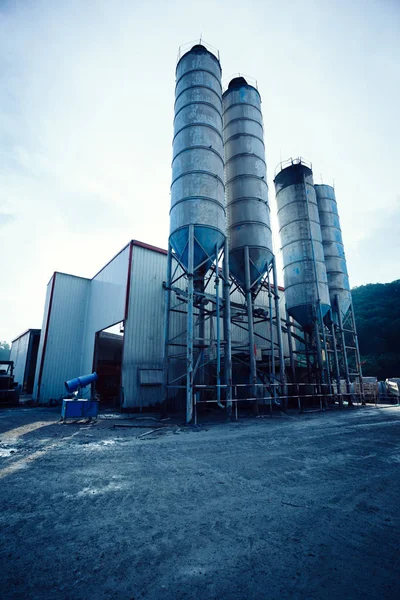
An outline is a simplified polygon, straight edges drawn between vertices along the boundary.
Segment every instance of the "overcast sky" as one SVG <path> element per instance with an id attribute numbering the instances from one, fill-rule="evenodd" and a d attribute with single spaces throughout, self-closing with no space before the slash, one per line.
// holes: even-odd
<path id="1" fill-rule="evenodd" d="M 370 282 L 388 282 L 400 277 L 400 0 L 245 0 L 195 1 L 75 0 L 0 0 L 0 339 L 10 340 L 29 327 L 41 327 L 46 284 L 55 270 L 91 277 L 132 238 L 166 248 L 168 238 L 175 66 L 178 46 L 200 37 L 220 50 L 224 80 L 239 71 L 257 79 L 262 97 L 271 209 L 275 215 L 273 176 L 279 160 L 301 155 L 313 163 L 315 182 L 335 183 L 352 287 Z M 280 244 L 275 234 L 275 250 Z"/>

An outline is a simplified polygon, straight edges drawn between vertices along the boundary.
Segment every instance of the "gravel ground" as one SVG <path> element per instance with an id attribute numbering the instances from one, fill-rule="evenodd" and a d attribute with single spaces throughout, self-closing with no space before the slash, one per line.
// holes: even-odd
<path id="1" fill-rule="evenodd" d="M 58 424 L 59 409 L 1 409 L 0 413 L 0 509 L 1 529 L 0 598 L 25 599 L 212 599 L 376 599 L 400 597 L 399 571 L 400 507 L 400 408 L 369 408 L 260 419 L 244 419 L 236 423 L 202 425 L 195 429 L 172 425 L 149 433 L 160 422 L 104 418 L 95 425 Z"/>

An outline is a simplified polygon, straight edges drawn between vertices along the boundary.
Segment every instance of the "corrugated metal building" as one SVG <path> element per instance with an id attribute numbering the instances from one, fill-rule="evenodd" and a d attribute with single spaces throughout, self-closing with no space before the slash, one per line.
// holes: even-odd
<path id="1" fill-rule="evenodd" d="M 98 343 L 100 332 L 118 324 L 123 335 L 122 358 L 120 365 L 121 400 L 123 408 L 138 408 L 155 405 L 161 401 L 162 388 L 164 297 L 163 283 L 166 275 L 167 251 L 159 248 L 133 240 L 98 273 L 91 279 L 55 272 L 48 285 L 38 357 L 33 397 L 41 403 L 46 403 L 51 399 L 60 399 L 65 395 L 64 381 L 100 368 Z M 233 335 L 242 339 L 245 334 L 241 329 L 233 327 Z M 106 379 L 111 362 L 103 360 Z M 283 293 L 281 303 L 281 318 L 285 315 Z M 181 330 L 178 322 L 172 324 L 172 329 Z M 240 302 L 240 296 L 233 294 L 232 299 Z M 260 293 L 260 303 L 265 301 Z M 103 335 L 102 344 L 106 343 Z"/>
<path id="2" fill-rule="evenodd" d="M 12 341 L 10 356 L 10 360 L 14 362 L 14 380 L 21 386 L 22 392 L 32 393 L 37 360 L 41 329 L 28 329 Z"/>

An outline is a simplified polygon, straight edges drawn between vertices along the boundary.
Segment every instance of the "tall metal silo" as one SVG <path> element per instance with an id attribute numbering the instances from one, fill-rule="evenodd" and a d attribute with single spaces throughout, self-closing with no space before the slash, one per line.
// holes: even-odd
<path id="1" fill-rule="evenodd" d="M 226 223 L 224 189 L 224 161 L 223 154 L 221 69 L 218 53 L 201 43 L 193 46 L 179 58 L 176 69 L 175 106 L 172 171 L 170 222 L 166 294 L 164 361 L 164 399 L 168 398 L 169 391 L 179 394 L 180 388 L 186 388 L 186 419 L 188 423 L 196 413 L 194 399 L 207 384 L 205 366 L 215 369 L 208 379 L 216 382 L 215 394 L 220 406 L 221 386 L 220 380 L 221 360 L 223 356 L 228 414 L 231 408 L 230 397 L 230 321 L 229 276 L 227 258 Z M 219 296 L 221 277 L 224 291 L 223 300 Z M 212 294 L 207 287 L 211 281 L 216 282 Z M 219 267 L 222 256 L 226 257 L 223 263 L 223 275 Z M 224 326 L 223 335 L 219 324 L 223 317 Z M 210 355 L 214 355 L 216 348 L 216 360 L 210 360 Z"/>
<path id="2" fill-rule="evenodd" d="M 289 166 L 283 166 L 275 177 L 275 184 L 283 263 L 284 282 L 286 303 L 289 314 L 305 329 L 311 329 L 316 318 L 324 318 L 330 308 L 330 302 L 326 268 L 325 264 L 320 223 L 316 195 L 313 182 L 313 175 L 310 166 L 301 159 L 291 160 Z"/>
<path id="3" fill-rule="evenodd" d="M 333 317 L 336 322 L 338 318 L 336 313 L 337 305 L 337 296 L 339 299 L 339 306 L 341 313 L 343 319 L 351 306 L 351 296 L 349 280 L 342 236 L 334 187 L 324 184 L 316 184 L 314 187 L 316 193 L 323 245 L 330 299 L 333 312 Z"/>
<path id="4" fill-rule="evenodd" d="M 350 390 L 351 386 L 351 379 L 349 362 L 355 366 L 353 376 L 358 379 L 362 397 L 363 395 L 363 386 L 361 362 L 358 344 L 358 340 L 352 302 L 349 280 L 335 192 L 332 186 L 324 184 L 314 184 L 318 207 L 329 291 L 332 310 L 326 315 L 333 318 L 330 324 L 332 345 L 334 354 L 335 374 L 338 389 L 340 389 L 340 366 L 337 354 L 339 349 L 342 355 L 343 374 L 345 378 L 349 403 L 351 404 Z M 335 338 L 339 332 L 339 343 Z M 348 360 L 353 353 L 353 360 Z"/>
<path id="5" fill-rule="evenodd" d="M 225 169 L 225 189 L 226 193 L 230 274 L 244 295 L 247 309 L 247 324 L 249 336 L 248 351 L 250 371 L 250 382 L 253 386 L 257 381 L 257 367 L 255 354 L 254 313 L 254 300 L 273 262 L 275 310 L 278 317 L 276 321 L 280 375 L 284 383 L 284 363 L 279 312 L 279 300 L 274 259 L 272 248 L 272 236 L 270 224 L 270 210 L 268 202 L 268 192 L 261 106 L 261 97 L 255 86 L 249 85 L 245 77 L 239 76 L 232 79 L 223 95 L 223 109 Z M 272 314 L 270 314 L 271 332 L 271 365 L 275 366 L 275 346 L 273 336 Z M 265 310 L 266 319 L 268 314 Z"/>
<path id="6" fill-rule="evenodd" d="M 224 142 L 225 160 L 225 174 L 230 272 L 241 287 L 245 288 L 245 246 L 249 248 L 250 268 L 250 282 L 252 288 L 257 287 L 273 257 L 272 244 L 272 234 L 270 224 L 270 210 L 268 202 L 268 193 L 261 107 L 261 100 L 258 90 L 247 82 L 243 77 L 235 77 L 230 83 L 223 97 Z"/>
<path id="7" fill-rule="evenodd" d="M 215 254 L 223 245 L 225 239 L 226 223 L 224 195 L 224 170 L 222 124 L 222 102 L 221 67 L 218 58 L 203 45 L 198 44 L 180 58 L 176 68 L 175 109 L 173 147 L 170 221 L 170 242 L 173 249 L 185 267 L 189 269 L 188 256 L 189 227 L 193 225 L 194 247 L 193 265 L 195 269 L 202 263 L 203 271 L 209 267 Z"/>

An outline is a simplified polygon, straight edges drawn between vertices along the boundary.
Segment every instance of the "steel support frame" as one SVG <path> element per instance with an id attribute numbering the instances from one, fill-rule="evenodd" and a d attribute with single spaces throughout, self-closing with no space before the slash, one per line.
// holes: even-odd
<path id="1" fill-rule="evenodd" d="M 162 412 L 166 413 L 169 390 L 185 390 L 185 403 L 186 423 L 197 421 L 196 400 L 196 386 L 200 390 L 213 388 L 218 404 L 226 410 L 228 417 L 232 411 L 232 394 L 230 314 L 230 290 L 229 269 L 226 258 L 227 252 L 226 241 L 222 249 L 216 248 L 213 254 L 199 265 L 195 265 L 194 252 L 196 239 L 194 225 L 188 225 L 188 241 L 184 251 L 188 251 L 187 268 L 169 245 L 167 263 L 167 279 L 164 286 L 165 294 L 163 377 L 163 405 Z M 181 330 L 171 338 L 171 317 L 173 313 L 181 314 L 184 320 Z M 204 385 L 204 369 L 211 364 L 216 374 L 216 385 Z M 171 381 L 171 365 L 178 363 L 181 374 Z M 205 356 L 206 346 L 216 348 L 216 357 L 211 359 Z M 206 294 L 206 287 L 214 280 L 214 294 Z M 208 273 L 204 274 L 204 263 L 210 261 L 214 264 Z M 225 389 L 226 405 L 221 404 L 221 389 Z M 198 302 L 199 297 L 212 305 L 211 309 Z M 210 339 L 205 340 L 205 330 L 209 321 Z M 172 347 L 182 347 L 182 353 L 171 352 Z M 213 335 L 214 329 L 213 322 L 217 318 L 215 340 Z M 181 279 L 181 288 L 176 288 L 173 284 Z M 222 278 L 223 294 L 220 299 L 220 282 Z M 223 321 L 223 334 L 221 336 L 220 317 Z M 219 264 L 223 258 L 223 267 L 221 276 Z M 222 356 L 224 368 L 223 374 L 221 372 Z M 200 285 L 201 276 L 205 285 Z M 183 280 L 187 289 L 182 289 Z M 223 376 L 223 385 L 220 377 Z"/>
<path id="2" fill-rule="evenodd" d="M 246 314 L 247 322 L 236 322 L 235 317 L 231 317 L 231 324 L 248 332 L 248 341 L 246 345 L 241 344 L 237 346 L 232 341 L 232 347 L 236 349 L 242 348 L 248 357 L 247 361 L 236 359 L 233 353 L 231 361 L 249 365 L 249 384 L 251 396 L 257 398 L 257 382 L 258 374 L 267 375 L 271 384 L 270 389 L 270 394 L 276 401 L 277 387 L 281 388 L 280 395 L 287 396 L 284 352 L 281 320 L 279 310 L 279 294 L 275 258 L 271 260 L 266 273 L 253 282 L 250 279 L 250 265 L 256 266 L 252 263 L 249 254 L 249 247 L 244 247 L 245 285 L 243 289 L 233 278 L 231 286 L 242 294 L 244 299 L 243 314 Z M 268 370 L 257 368 L 255 347 L 257 338 L 269 343 L 270 353 L 270 360 Z M 268 314 L 264 317 L 254 315 L 255 300 L 258 296 L 262 288 L 268 293 Z M 270 325 L 270 337 L 266 337 L 255 331 L 255 326 L 264 322 Z M 280 370 L 279 381 L 276 377 L 275 370 L 276 351 L 278 354 Z M 287 406 L 287 398 L 283 397 L 281 406 L 284 411 Z M 257 399 L 253 403 L 254 411 L 258 411 Z M 271 272 L 273 276 L 273 281 L 271 284 Z M 276 337 L 274 332 L 276 327 Z"/>
<path id="3" fill-rule="evenodd" d="M 340 339 L 340 345 L 337 350 L 342 359 L 343 368 L 346 385 L 346 392 L 349 405 L 353 404 L 352 400 L 351 381 L 352 375 L 350 374 L 349 361 L 349 352 L 354 351 L 355 369 L 353 376 L 358 379 L 359 389 L 362 404 L 365 404 L 365 399 L 362 372 L 361 360 L 360 356 L 356 326 L 354 315 L 354 310 L 352 302 L 345 316 L 342 315 L 340 299 L 336 294 L 334 308 L 337 318 L 338 325 L 337 328 Z M 346 334 L 350 334 L 354 346 L 348 346 L 346 339 Z"/>
<path id="4" fill-rule="evenodd" d="M 344 369 L 344 373 L 346 385 L 346 391 L 348 403 L 349 407 L 353 405 L 351 394 L 351 383 L 350 379 L 348 361 L 348 357 L 346 347 L 345 330 L 344 332 L 340 300 L 339 296 L 337 294 L 335 297 L 336 309 L 337 319 L 338 317 L 339 332 L 341 339 L 341 343 L 342 357 Z"/>

